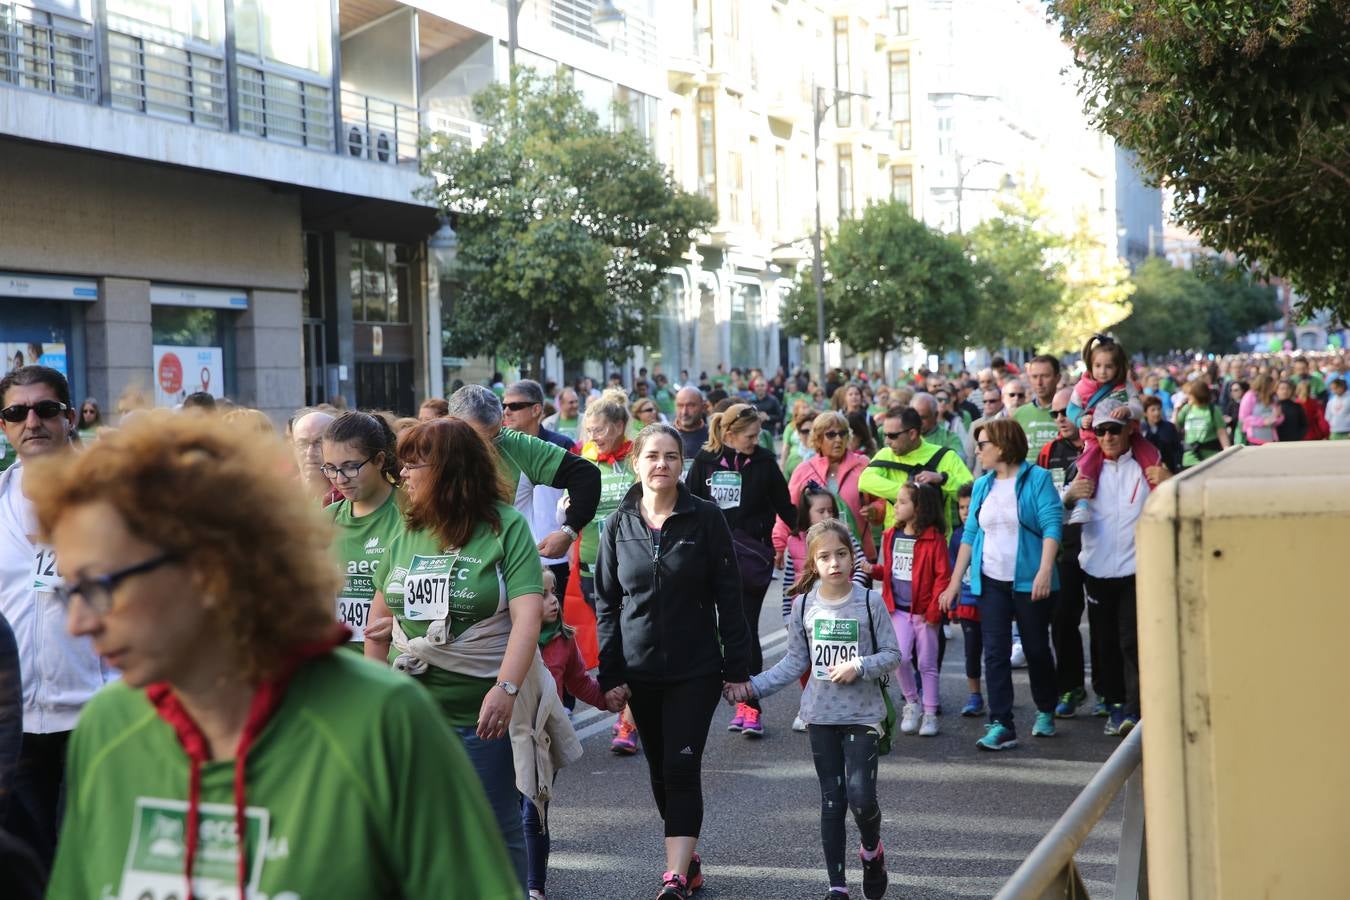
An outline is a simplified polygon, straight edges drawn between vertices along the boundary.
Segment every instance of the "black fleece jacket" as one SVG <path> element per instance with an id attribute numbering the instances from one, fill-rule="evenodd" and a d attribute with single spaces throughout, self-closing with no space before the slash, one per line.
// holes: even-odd
<path id="1" fill-rule="evenodd" d="M 695 458 L 685 482 L 696 497 L 711 501 L 711 475 L 717 471 L 740 472 L 742 480 L 741 498 L 739 506 L 722 510 L 730 529 L 740 531 L 766 545 L 770 544 L 775 516 L 782 519 L 789 529 L 796 531 L 797 515 L 786 480 L 773 453 L 762 446 L 757 446 L 749 457 L 726 447 L 719 453 L 703 450 Z"/>
<path id="2" fill-rule="evenodd" d="M 660 530 L 659 549 L 654 553 L 653 536 L 637 508 L 643 487 L 639 484 L 632 487 L 618 509 L 605 520 L 595 570 L 596 608 L 600 685 L 605 691 L 631 680 L 651 684 L 666 684 L 719 673 L 726 682 L 748 681 L 749 633 L 742 606 L 740 576 L 727 523 L 716 505 L 693 496 L 681 483 L 675 508 Z"/>

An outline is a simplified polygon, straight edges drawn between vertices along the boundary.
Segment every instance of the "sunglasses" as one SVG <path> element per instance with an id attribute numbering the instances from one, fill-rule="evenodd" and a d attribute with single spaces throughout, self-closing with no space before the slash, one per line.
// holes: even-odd
<path id="1" fill-rule="evenodd" d="M 69 408 L 66 404 L 52 400 L 44 400 L 32 405 L 17 404 L 6 407 L 0 411 L 0 418 L 9 423 L 15 424 L 25 422 L 30 412 L 36 412 L 39 418 L 45 420 L 56 418 L 66 412 Z"/>
<path id="2" fill-rule="evenodd" d="M 983 402 L 986 404 L 992 404 L 996 403 L 1001 402 L 1002 397 L 992 397 L 988 398 L 985 398 Z"/>
<path id="3" fill-rule="evenodd" d="M 846 438 L 849 433 L 848 431 L 830 430 L 822 433 L 823 437 L 829 440 L 832 440 L 840 438 Z"/>
<path id="4" fill-rule="evenodd" d="M 1096 436 L 1101 437 L 1109 434 L 1115 436 L 1121 435 L 1124 431 L 1124 425 L 1112 422 L 1094 426 L 1092 430 Z"/>
<path id="5" fill-rule="evenodd" d="M 1025 399 L 1027 395 L 1025 392 L 1011 392 L 1004 395 L 1010 398 Z"/>
<path id="6" fill-rule="evenodd" d="M 1052 409 L 1051 412 L 1052 417 L 1057 419 L 1061 417 L 1067 417 L 1067 408 L 1062 408 L 1060 409 Z"/>
<path id="7" fill-rule="evenodd" d="M 935 395 L 937 400 L 941 403 L 949 402 L 950 397 L 946 395 Z"/>
<path id="8" fill-rule="evenodd" d="M 521 411 L 537 404 L 535 401 L 513 401 L 511 402 L 502 403 L 504 408 L 514 412 Z"/>
<path id="9" fill-rule="evenodd" d="M 883 433 L 886 439 L 894 441 L 900 439 L 907 431 L 911 431 L 915 429 L 905 429 L 898 432 L 894 432 L 884 431 Z"/>

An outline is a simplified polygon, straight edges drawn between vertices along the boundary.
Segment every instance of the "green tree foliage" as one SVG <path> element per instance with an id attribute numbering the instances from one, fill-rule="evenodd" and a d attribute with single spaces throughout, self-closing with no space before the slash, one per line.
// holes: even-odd
<path id="1" fill-rule="evenodd" d="M 514 88 L 494 84 L 473 98 L 476 117 L 488 127 L 485 143 L 474 149 L 448 134 L 430 136 L 423 168 L 436 182 L 428 194 L 442 210 L 454 213 L 460 244 L 455 273 L 460 286 L 453 297 L 446 343 L 451 353 L 472 356 L 491 348 L 531 369 L 551 343 L 567 358 L 615 359 L 627 346 L 653 343 L 663 270 L 679 263 L 694 234 L 715 222 L 716 210 L 708 200 L 680 190 L 635 129 L 605 129 L 564 76 L 546 77 L 521 69 Z"/>
<path id="2" fill-rule="evenodd" d="M 887 351 L 898 348 L 907 339 L 918 339 L 931 351 L 964 346 L 976 310 L 978 293 L 972 268 L 959 243 L 913 218 L 904 202 L 892 201 L 868 206 L 861 217 L 842 221 L 838 235 L 824 249 L 826 331 L 858 352 Z M 784 328 L 791 336 L 816 337 L 815 295 L 809 268 L 801 273 L 784 306 Z"/>
<path id="3" fill-rule="evenodd" d="M 1175 352 L 1198 351 L 1225 353 L 1235 350 L 1238 338 L 1280 315 L 1275 289 L 1257 283 L 1247 270 L 1216 258 L 1199 261 L 1193 270 L 1175 268 L 1162 258 L 1151 257 L 1137 268 L 1134 277 L 1135 291 L 1131 298 L 1133 312 L 1113 330 L 1129 353 L 1152 357 Z"/>
<path id="4" fill-rule="evenodd" d="M 1145 172 L 1176 189 L 1176 215 L 1210 246 L 1234 252 L 1270 273 L 1288 277 L 1307 298 L 1302 313 L 1325 309 L 1350 320 L 1350 141 L 1350 3 L 1345 0 L 1047 0 L 1065 38 L 1075 46 L 1088 110 L 1106 132 L 1138 154 Z"/>
<path id="5" fill-rule="evenodd" d="M 970 331 L 971 343 L 993 347 L 1017 346 L 1031 347 L 1044 345 L 1055 331 L 1055 313 L 1064 289 L 1064 250 L 1068 243 L 1044 227 L 1048 211 L 1044 202 L 1044 191 L 1037 188 L 1020 190 L 1013 199 L 999 202 L 1000 217 L 986 220 L 969 231 L 967 239 L 970 254 L 976 265 L 982 295 Z"/>

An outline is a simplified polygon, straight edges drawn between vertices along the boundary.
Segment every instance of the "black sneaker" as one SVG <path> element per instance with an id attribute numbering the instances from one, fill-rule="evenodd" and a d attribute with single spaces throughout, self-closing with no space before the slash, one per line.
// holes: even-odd
<path id="1" fill-rule="evenodd" d="M 863 872 L 862 881 L 864 897 L 873 900 L 884 897 L 888 884 L 888 876 L 885 865 L 884 852 L 879 843 L 876 857 L 870 861 L 860 855 L 861 863 Z"/>

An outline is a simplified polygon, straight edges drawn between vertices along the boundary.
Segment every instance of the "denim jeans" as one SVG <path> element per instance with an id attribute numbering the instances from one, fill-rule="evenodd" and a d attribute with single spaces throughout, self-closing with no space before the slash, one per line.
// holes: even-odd
<path id="1" fill-rule="evenodd" d="M 540 811 L 530 799 L 521 794 L 521 811 L 528 858 L 528 876 L 527 889 L 544 892 L 546 888 L 547 869 L 551 846 L 551 837 L 546 827 L 547 805 L 545 805 L 544 816 L 540 816 Z"/>
<path id="2" fill-rule="evenodd" d="M 1013 721 L 1013 690 L 1010 658 L 1013 620 L 1016 619 L 1027 664 L 1034 704 L 1039 711 L 1053 713 L 1057 701 L 1055 666 L 1050 644 L 1050 623 L 1055 600 L 1054 595 L 1033 603 L 1028 592 L 1013 591 L 1013 584 L 983 577 L 979 603 L 990 723 L 998 722 L 1015 733 Z"/>
<path id="3" fill-rule="evenodd" d="M 461 739 L 475 771 L 478 775 L 490 806 L 497 820 L 502 838 L 512 862 L 519 884 L 525 885 L 527 870 L 526 852 L 519 793 L 515 784 L 515 767 L 510 739 L 505 737 L 493 740 L 485 740 L 477 737 L 475 726 L 454 728 Z"/>

